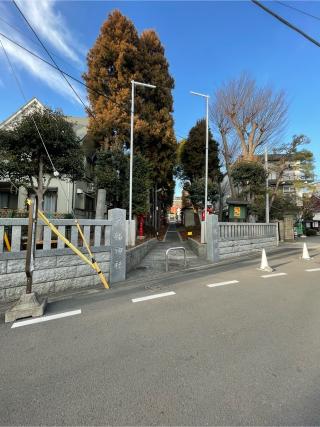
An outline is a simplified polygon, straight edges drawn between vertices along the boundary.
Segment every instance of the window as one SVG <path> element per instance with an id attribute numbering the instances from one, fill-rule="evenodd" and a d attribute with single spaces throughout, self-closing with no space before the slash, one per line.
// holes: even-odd
<path id="1" fill-rule="evenodd" d="M 44 212 L 49 213 L 55 213 L 57 210 L 57 190 L 47 190 L 45 194 L 44 195 Z"/>
<path id="2" fill-rule="evenodd" d="M 295 191 L 293 186 L 285 185 L 283 187 L 283 193 L 287 194 L 290 193 L 294 193 L 294 191 Z"/>
<path id="3" fill-rule="evenodd" d="M 8 208 L 9 206 L 9 193 L 7 192 L 0 192 L 0 208 Z"/>

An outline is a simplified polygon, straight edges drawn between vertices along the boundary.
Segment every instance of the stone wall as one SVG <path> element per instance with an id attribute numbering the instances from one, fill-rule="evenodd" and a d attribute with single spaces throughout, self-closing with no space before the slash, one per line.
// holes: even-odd
<path id="1" fill-rule="evenodd" d="M 188 244 L 191 249 L 198 257 L 206 259 L 206 253 L 207 249 L 206 248 L 206 244 L 202 244 L 195 240 L 191 238 L 188 238 Z"/>
<path id="2" fill-rule="evenodd" d="M 157 242 L 157 238 L 153 238 L 133 248 L 127 250 L 126 253 L 126 269 L 127 273 L 131 271 L 137 266 L 140 264 L 143 259 L 151 249 L 155 246 Z"/>
<path id="3" fill-rule="evenodd" d="M 35 268 L 33 274 L 33 290 L 40 294 L 50 294 L 68 289 L 79 289 L 86 287 L 94 286 L 101 283 L 99 278 L 96 272 L 69 249 L 60 249 L 62 250 L 40 251 L 36 251 L 35 264 Z M 26 281 L 25 268 L 25 252 L 19 253 L 7 253 L 2 255 L 0 263 L 0 301 L 4 302 L 9 302 L 18 299 L 21 293 L 25 292 Z M 107 280 L 110 280 L 110 249 L 105 248 L 93 249 L 94 255 Z"/>
<path id="4" fill-rule="evenodd" d="M 219 255 L 219 259 L 223 259 L 235 257 L 252 253 L 259 251 L 264 248 L 277 247 L 277 237 L 266 237 L 264 238 L 238 239 L 236 240 L 219 240 L 218 245 Z M 194 253 L 198 256 L 205 259 L 207 258 L 207 244 L 202 244 L 198 242 L 193 239 L 188 238 L 189 245 Z M 208 261 L 214 262 L 214 260 L 210 259 Z M 217 245 L 217 242 L 214 243 Z"/>
<path id="5" fill-rule="evenodd" d="M 276 237 L 266 237 L 264 238 L 241 239 L 235 240 L 219 240 L 219 255 L 220 259 L 224 259 L 243 255 L 260 251 L 264 248 L 277 247 L 277 241 Z"/>

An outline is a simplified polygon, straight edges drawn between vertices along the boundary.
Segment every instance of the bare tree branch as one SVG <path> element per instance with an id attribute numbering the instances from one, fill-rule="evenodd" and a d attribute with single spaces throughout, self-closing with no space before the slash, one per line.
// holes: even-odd
<path id="1" fill-rule="evenodd" d="M 287 104 L 284 92 L 275 92 L 272 88 L 267 86 L 260 88 L 257 85 L 255 80 L 251 78 L 246 74 L 242 74 L 239 78 L 226 83 L 221 88 L 216 91 L 214 109 L 212 120 L 216 122 L 217 126 L 221 133 L 222 125 L 227 126 L 229 131 L 233 130 L 237 135 L 241 144 L 243 158 L 247 160 L 253 160 L 256 149 L 279 138 L 283 131 L 287 120 Z"/>

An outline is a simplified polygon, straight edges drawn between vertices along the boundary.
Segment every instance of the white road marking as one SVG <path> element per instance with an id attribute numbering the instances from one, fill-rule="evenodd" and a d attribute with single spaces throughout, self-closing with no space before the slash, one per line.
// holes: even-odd
<path id="1" fill-rule="evenodd" d="M 275 273 L 273 274 L 263 275 L 260 277 L 265 278 L 271 278 L 275 277 L 284 276 L 288 274 L 286 273 Z"/>
<path id="2" fill-rule="evenodd" d="M 320 268 L 314 268 L 312 269 L 307 269 L 304 271 L 308 272 L 311 272 L 320 271 Z"/>
<path id="3" fill-rule="evenodd" d="M 132 299 L 132 301 L 133 303 L 138 302 L 160 298 L 168 296 L 175 295 L 176 293 L 172 291 L 170 292 L 166 292 L 164 293 L 151 295 L 143 297 Z"/>
<path id="4" fill-rule="evenodd" d="M 57 314 L 44 316 L 27 320 L 15 322 L 13 323 L 11 328 L 15 328 L 23 326 L 32 325 L 30 324 L 40 323 L 48 321 L 57 319 L 76 315 L 81 314 L 81 309 L 77 310 L 75 310 L 67 312 L 59 313 Z"/>
<path id="5" fill-rule="evenodd" d="M 239 281 L 237 280 L 233 280 L 229 281 L 221 282 L 210 284 L 208 284 L 207 287 L 214 287 L 226 285 L 239 283 Z"/>

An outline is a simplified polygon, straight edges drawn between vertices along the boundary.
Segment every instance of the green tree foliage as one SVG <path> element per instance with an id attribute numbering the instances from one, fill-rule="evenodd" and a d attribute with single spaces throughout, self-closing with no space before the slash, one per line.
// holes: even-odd
<path id="1" fill-rule="evenodd" d="M 188 192 L 188 197 L 191 202 L 196 209 L 204 209 L 205 191 L 205 178 L 195 178 L 192 182 L 188 182 L 184 185 L 184 189 Z M 219 188 L 218 184 L 210 179 L 208 179 L 208 202 L 212 204 L 218 200 L 219 196 Z"/>
<path id="2" fill-rule="evenodd" d="M 37 194 L 39 201 L 39 206 L 42 206 L 43 196 L 48 187 L 53 176 L 53 168 L 35 126 L 34 121 L 37 124 L 54 165 L 62 178 L 68 178 L 72 180 L 80 179 L 83 175 L 84 163 L 84 158 L 79 140 L 75 134 L 72 126 L 60 112 L 47 108 L 42 110 L 35 110 L 31 114 L 23 116 L 21 120 L 11 130 L 0 130 L 0 168 L 2 175 L 7 177 L 17 185 L 22 185 L 29 190 L 31 189 Z"/>
<path id="3" fill-rule="evenodd" d="M 275 197 L 274 202 L 270 210 L 270 219 L 272 220 L 276 219 L 280 220 L 283 219 L 284 215 L 297 215 L 299 211 L 299 207 L 297 205 L 295 196 L 290 194 L 286 195 L 279 192 Z M 260 194 L 255 196 L 254 200 L 249 207 L 250 213 L 257 215 L 259 222 L 265 222 L 265 211 L 266 207 L 265 194 Z"/>
<path id="4" fill-rule="evenodd" d="M 107 202 L 110 207 L 119 207 L 124 209 L 128 207 L 129 191 L 129 158 L 122 150 L 111 148 L 107 150 L 102 150 L 98 153 L 96 167 L 97 187 L 107 189 Z M 149 207 L 148 203 L 151 184 L 150 176 L 151 174 L 150 166 L 147 160 L 138 154 L 134 156 L 133 181 L 133 198 L 132 203 L 133 213 L 138 215 L 147 213 Z"/>
<path id="5" fill-rule="evenodd" d="M 107 204 L 111 207 L 124 207 L 123 192 L 124 186 L 129 184 L 125 180 L 128 160 L 123 151 L 118 148 L 111 147 L 110 149 L 104 150 L 100 150 L 97 155 L 96 167 L 95 170 L 97 185 L 98 188 L 106 189 L 107 195 Z"/>
<path id="6" fill-rule="evenodd" d="M 254 196 L 264 191 L 265 190 L 266 172 L 264 166 L 260 162 L 252 161 L 247 161 L 243 160 L 235 163 L 232 168 L 232 177 L 235 185 L 238 186 L 240 192 L 243 197 L 249 201 L 254 198 Z"/>
<path id="7" fill-rule="evenodd" d="M 187 180 L 193 181 L 200 178 L 204 177 L 205 173 L 205 149 L 206 127 L 206 121 L 203 119 L 197 121 L 195 126 L 191 128 L 187 139 L 182 141 L 179 150 L 179 158 L 182 176 Z M 211 131 L 209 130 L 209 145 L 208 176 L 212 179 L 210 180 L 217 182 L 221 180 L 220 164 L 218 154 L 218 144 L 213 138 Z"/>
<path id="8" fill-rule="evenodd" d="M 150 163 L 143 156 L 139 155 L 135 155 L 133 162 L 133 186 L 132 205 L 133 213 L 137 215 L 144 214 L 148 213 L 149 207 L 149 192 L 151 188 L 152 183 L 150 179 L 151 171 Z M 124 195 L 125 203 L 124 207 L 128 206 L 129 196 L 128 185 L 124 185 Z M 126 183 L 130 182 L 129 181 L 129 162 L 128 160 L 126 171 Z"/>

